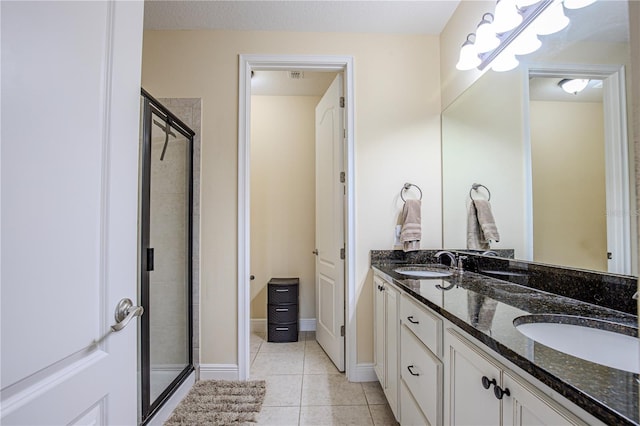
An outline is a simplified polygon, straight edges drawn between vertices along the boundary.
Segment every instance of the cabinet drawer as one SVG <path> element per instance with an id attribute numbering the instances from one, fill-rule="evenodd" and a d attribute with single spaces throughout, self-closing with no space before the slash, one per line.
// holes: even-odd
<path id="1" fill-rule="evenodd" d="M 401 381 L 400 398 L 401 396 L 401 424 L 404 426 L 431 426 L 425 417 L 418 405 L 408 389 L 404 381 Z"/>
<path id="2" fill-rule="evenodd" d="M 297 304 L 298 298 L 298 284 L 284 285 L 274 285 L 270 284 L 268 287 L 268 304 Z"/>
<path id="3" fill-rule="evenodd" d="M 404 324 L 401 328 L 401 377 L 404 382 L 417 402 L 420 409 L 431 425 L 442 425 L 443 395 L 443 363 L 424 346 L 420 341 Z"/>
<path id="4" fill-rule="evenodd" d="M 286 305 L 285 303 L 280 305 L 268 305 L 268 323 L 292 323 L 297 322 L 298 318 L 298 306 L 294 304 Z"/>
<path id="5" fill-rule="evenodd" d="M 268 326 L 268 333 L 267 338 L 268 342 L 298 342 L 298 323 L 288 324 L 273 324 L 269 323 Z"/>
<path id="6" fill-rule="evenodd" d="M 405 325 L 438 357 L 442 357 L 442 335 L 443 325 L 442 320 L 426 310 L 428 309 L 421 306 L 411 298 L 403 293 L 401 300 L 401 322 Z"/>

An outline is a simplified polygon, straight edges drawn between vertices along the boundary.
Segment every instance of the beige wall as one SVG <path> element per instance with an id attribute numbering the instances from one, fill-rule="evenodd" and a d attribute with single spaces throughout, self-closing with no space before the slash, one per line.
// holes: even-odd
<path id="1" fill-rule="evenodd" d="M 533 183 L 534 243 L 534 261 L 557 264 L 580 268 L 607 271 L 607 234 L 604 147 L 604 124 L 602 103 L 531 101 L 530 106 Z"/>
<path id="2" fill-rule="evenodd" d="M 364 363 L 372 361 L 372 281 L 369 264 L 369 250 L 392 248 L 394 227 L 402 205 L 399 196 L 404 181 L 420 185 L 424 194 L 422 248 L 441 247 L 440 138 L 439 114 L 440 110 L 439 37 L 414 35 L 343 34 L 205 31 L 145 31 L 143 49 L 143 87 L 158 97 L 201 97 L 203 107 L 201 225 L 201 309 L 202 363 L 237 363 L 237 148 L 238 106 L 238 54 L 353 55 L 355 67 L 355 140 L 356 240 L 357 360 Z"/>
<path id="3" fill-rule="evenodd" d="M 251 284 L 251 319 L 266 319 L 267 283 L 272 277 L 299 277 L 299 317 L 307 319 L 315 318 L 315 257 L 312 253 L 315 246 L 315 108 L 320 98 L 315 96 L 253 96 L 251 103 L 251 272 L 256 278 Z"/>

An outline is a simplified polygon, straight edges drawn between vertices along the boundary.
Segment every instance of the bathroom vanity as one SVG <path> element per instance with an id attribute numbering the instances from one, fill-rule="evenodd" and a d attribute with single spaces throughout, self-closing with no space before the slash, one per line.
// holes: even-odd
<path id="1" fill-rule="evenodd" d="M 631 313 L 634 300 L 622 310 L 611 308 L 615 301 L 605 300 L 600 304 L 562 295 L 574 291 L 559 274 L 556 285 L 559 292 L 545 291 L 529 286 L 536 281 L 531 274 L 541 276 L 541 265 L 464 254 L 469 271 L 452 271 L 452 276 L 440 278 L 419 278 L 397 272 L 400 267 L 421 267 L 416 259 L 399 259 L 372 252 L 372 265 L 374 276 L 374 360 L 375 370 L 393 412 L 401 424 L 548 425 L 639 424 L 638 405 L 638 365 L 608 367 L 609 360 L 588 361 L 590 353 L 574 356 L 539 343 L 528 337 L 515 326 L 543 319 L 558 323 L 598 320 L 607 327 L 634 340 L 637 335 L 637 316 Z M 619 298 L 632 298 L 634 282 L 632 277 L 597 274 L 605 286 L 616 285 Z M 587 288 L 597 286 L 591 277 L 583 280 Z M 590 289 L 583 299 L 598 295 L 598 290 Z M 608 347 L 610 354 L 616 354 L 618 347 Z M 517 271 L 504 265 L 518 265 Z"/>

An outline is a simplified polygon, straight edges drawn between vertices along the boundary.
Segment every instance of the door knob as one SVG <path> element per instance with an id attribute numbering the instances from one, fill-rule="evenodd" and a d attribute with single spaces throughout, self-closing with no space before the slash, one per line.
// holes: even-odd
<path id="1" fill-rule="evenodd" d="M 312 251 L 313 254 L 317 256 L 319 252 L 317 251 L 319 250 L 315 249 Z"/>
<path id="2" fill-rule="evenodd" d="M 111 326 L 112 331 L 116 332 L 121 330 L 126 327 L 131 320 L 135 317 L 140 316 L 144 313 L 144 308 L 140 306 L 133 306 L 133 302 L 128 298 L 122 298 L 117 305 L 115 311 L 114 316 L 116 323 L 115 325 Z"/>

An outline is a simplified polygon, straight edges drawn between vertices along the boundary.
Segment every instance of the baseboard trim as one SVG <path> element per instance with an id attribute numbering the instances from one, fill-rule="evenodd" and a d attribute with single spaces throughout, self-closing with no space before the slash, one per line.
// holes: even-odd
<path id="1" fill-rule="evenodd" d="M 252 333 L 266 333 L 267 331 L 267 319 L 265 318 L 260 318 L 258 319 L 251 319 L 250 322 L 250 328 Z"/>
<path id="2" fill-rule="evenodd" d="M 237 364 L 200 364 L 200 380 L 239 380 L 239 370 Z"/>
<path id="3" fill-rule="evenodd" d="M 299 322 L 299 331 L 316 331 L 316 319 L 314 318 L 310 318 L 308 319 L 300 319 Z"/>
<path id="4" fill-rule="evenodd" d="M 355 371 L 353 375 L 351 375 L 350 381 L 355 382 L 373 382 L 378 381 L 377 377 L 374 370 L 374 363 L 360 363 L 356 365 Z"/>
<path id="5" fill-rule="evenodd" d="M 267 333 L 267 319 L 263 318 L 259 318 L 257 319 L 251 319 L 250 323 L 251 333 Z M 300 318 L 299 321 L 299 331 L 316 331 L 316 318 Z"/>
<path id="6" fill-rule="evenodd" d="M 175 392 L 162 406 L 152 418 L 148 421 L 147 426 L 162 426 L 171 415 L 174 410 L 191 389 L 195 382 L 195 372 L 192 372 L 190 376 L 185 380 Z"/>

